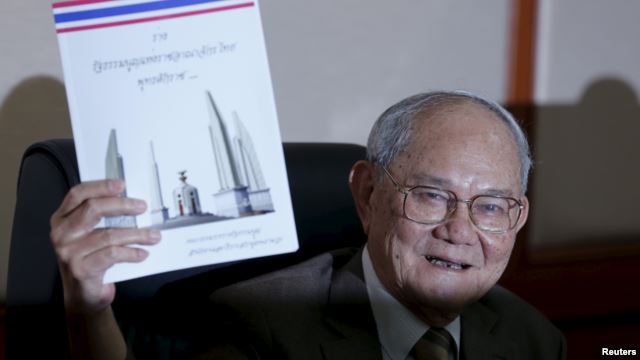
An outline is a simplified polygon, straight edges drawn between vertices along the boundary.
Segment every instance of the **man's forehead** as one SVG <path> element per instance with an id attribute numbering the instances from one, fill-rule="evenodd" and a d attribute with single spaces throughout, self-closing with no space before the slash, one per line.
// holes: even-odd
<path id="1" fill-rule="evenodd" d="M 459 102 L 440 105 L 432 111 L 419 113 L 414 118 L 411 128 L 407 149 L 417 146 L 434 151 L 454 151 L 458 148 L 477 146 L 479 150 L 486 150 L 488 156 L 496 154 L 490 154 L 490 150 L 494 149 L 496 153 L 514 158 L 518 163 L 518 148 L 514 135 L 505 121 L 492 111 L 481 105 L 470 101 L 464 102 Z"/>
<path id="2" fill-rule="evenodd" d="M 437 104 L 429 107 L 419 112 L 414 116 L 412 130 L 419 132 L 430 132 L 460 130 L 464 130 L 463 133 L 476 132 L 481 132 L 490 133 L 496 129 L 500 129 L 508 131 L 508 127 L 498 114 L 483 105 L 468 99 L 457 99 L 454 101 L 450 101 Z"/>
<path id="3" fill-rule="evenodd" d="M 396 165 L 403 169 L 405 181 L 411 180 L 411 185 L 426 185 L 450 188 L 464 182 L 462 178 L 481 173 L 481 186 L 488 194 L 513 196 L 520 189 L 520 164 L 517 145 L 510 130 L 503 120 L 490 110 L 481 105 L 471 102 L 458 102 L 441 106 L 435 111 L 420 114 L 415 118 L 408 144 L 395 161 Z"/>

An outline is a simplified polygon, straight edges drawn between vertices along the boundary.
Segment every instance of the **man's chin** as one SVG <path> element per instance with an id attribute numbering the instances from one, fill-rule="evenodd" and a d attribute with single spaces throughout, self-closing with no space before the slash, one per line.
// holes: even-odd
<path id="1" fill-rule="evenodd" d="M 416 298 L 429 300 L 444 309 L 461 309 L 470 303 L 479 299 L 497 282 L 483 276 L 485 270 L 474 266 L 463 264 L 460 266 L 452 266 L 448 264 L 433 263 L 433 261 L 428 264 L 423 276 L 420 280 L 424 281 L 415 292 Z"/>
<path id="2" fill-rule="evenodd" d="M 433 284 L 429 287 L 416 290 L 413 298 L 419 301 L 414 306 L 424 309 L 420 311 L 434 311 L 441 314 L 445 317 L 453 316 L 454 319 L 461 313 L 466 306 L 482 297 L 486 291 L 482 291 L 476 287 L 464 282 L 451 281 L 447 286 L 442 286 L 442 283 L 438 284 Z"/>

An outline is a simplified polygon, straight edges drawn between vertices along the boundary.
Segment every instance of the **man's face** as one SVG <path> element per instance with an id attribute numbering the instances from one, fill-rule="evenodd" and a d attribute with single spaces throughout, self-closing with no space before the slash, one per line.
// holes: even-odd
<path id="1" fill-rule="evenodd" d="M 505 269 L 513 247 L 517 231 L 525 224 L 529 205 L 520 188 L 520 167 L 516 144 L 506 125 L 492 113 L 476 103 L 465 102 L 417 117 L 412 127 L 412 135 L 409 145 L 389 166 L 389 171 L 400 184 L 408 186 L 427 185 L 452 191 L 462 200 L 481 194 L 489 195 L 502 194 L 521 200 L 526 205 L 515 229 L 498 234 L 481 231 L 471 222 L 468 206 L 459 202 L 456 211 L 444 222 L 434 225 L 419 224 L 403 217 L 403 195 L 396 189 L 388 178 L 374 183 L 369 204 L 368 219 L 364 221 L 368 237 L 368 247 L 376 273 L 387 289 L 400 301 L 411 307 L 429 307 L 458 313 L 466 304 L 479 298 L 495 284 Z M 462 269 L 443 266 L 443 261 L 462 265 Z"/>

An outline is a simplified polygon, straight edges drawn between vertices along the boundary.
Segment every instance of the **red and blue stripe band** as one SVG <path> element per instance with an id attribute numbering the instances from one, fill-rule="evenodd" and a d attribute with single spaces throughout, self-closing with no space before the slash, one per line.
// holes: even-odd
<path id="1" fill-rule="evenodd" d="M 230 0 L 164 0 L 128 5 L 108 7 L 108 8 L 95 9 L 72 12 L 57 14 L 54 15 L 54 20 L 56 24 L 74 21 L 87 20 L 115 16 L 124 15 L 176 8 L 186 6 L 220 2 L 228 1 Z M 77 6 L 83 2 L 75 2 Z M 94 2 L 86 2 L 89 3 L 96 3 Z"/>
<path id="2" fill-rule="evenodd" d="M 56 25 L 75 21 L 92 20 L 122 15 L 139 14 L 154 11 L 172 9 L 193 5 L 198 5 L 210 3 L 222 3 L 230 1 L 228 0 L 164 0 L 137 4 L 111 7 L 58 14 L 54 15 Z M 182 17 L 217 12 L 250 7 L 256 4 L 252 1 L 208 8 L 204 8 L 188 11 L 171 13 L 165 14 L 117 21 L 105 22 L 99 22 L 77 26 L 63 27 L 56 29 L 57 33 L 64 33 L 133 24 L 146 22 L 163 20 Z M 88 1 L 72 1 L 73 5 L 81 5 L 99 2 L 106 2 L 103 0 L 90 0 Z M 60 7 L 64 7 L 66 3 L 58 3 Z"/>

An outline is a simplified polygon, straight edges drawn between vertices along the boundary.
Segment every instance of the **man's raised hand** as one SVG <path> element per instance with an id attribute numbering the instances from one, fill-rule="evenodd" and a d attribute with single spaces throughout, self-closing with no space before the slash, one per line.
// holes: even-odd
<path id="1" fill-rule="evenodd" d="M 129 245 L 147 245 L 156 244 L 160 239 L 160 231 L 148 229 L 122 228 L 95 229 L 95 227 L 104 216 L 137 215 L 146 211 L 145 201 L 118 196 L 124 189 L 124 184 L 121 180 L 105 180 L 85 182 L 72 188 L 51 218 L 51 238 L 58 260 L 63 284 L 65 303 L 67 311 L 88 314 L 98 312 L 109 306 L 115 295 L 115 288 L 113 284 L 103 284 L 103 278 L 107 269 L 117 263 L 126 262 L 140 262 L 148 256 L 147 251 Z"/>

